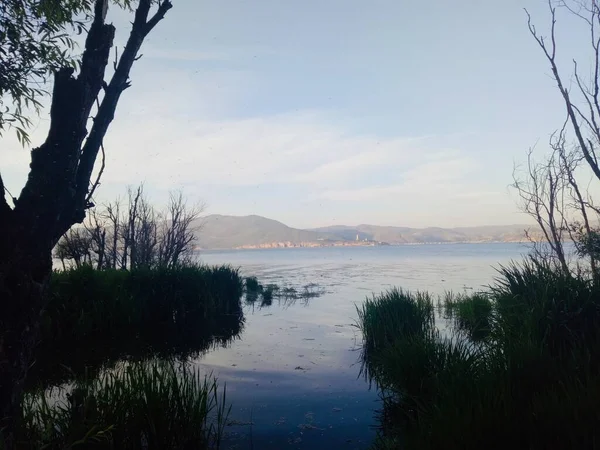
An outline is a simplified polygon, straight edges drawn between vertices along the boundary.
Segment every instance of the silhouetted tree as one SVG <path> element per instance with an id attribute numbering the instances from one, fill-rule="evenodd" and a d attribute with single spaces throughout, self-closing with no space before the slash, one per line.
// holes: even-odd
<path id="1" fill-rule="evenodd" d="M 130 86 L 129 74 L 144 40 L 172 6 L 169 0 L 139 0 L 135 9 L 130 33 L 124 48 L 115 62 L 113 76 L 105 82 L 105 73 L 115 33 L 115 27 L 105 22 L 109 0 L 96 0 L 90 13 L 91 19 L 77 73 L 73 66 L 60 66 L 55 70 L 50 110 L 50 126 L 45 143 L 32 150 L 29 174 L 25 185 L 17 199 L 12 199 L 12 207 L 3 195 L 0 199 L 0 424 L 5 448 L 14 449 L 13 430 L 22 395 L 23 386 L 39 333 L 39 318 L 47 298 L 47 286 L 52 267 L 52 250 L 62 236 L 74 224 L 83 222 L 90 204 L 91 192 L 99 184 L 91 179 L 97 156 L 103 148 L 103 139 L 114 116 L 122 92 Z M 19 13 L 20 6 L 36 2 L 11 1 L 2 3 L 3 12 L 2 19 L 14 29 L 20 27 L 19 18 L 29 10 Z M 43 43 L 43 35 L 37 37 L 33 32 L 31 36 L 34 43 Z M 62 1 L 47 1 L 46 4 L 63 5 Z M 0 176 L 0 190 L 4 195 L 5 188 Z M 72 14 L 63 22 L 69 24 Z M 94 108 L 94 118 L 89 121 Z"/>
<path id="2" fill-rule="evenodd" d="M 59 241 L 55 250 L 55 256 L 63 261 L 63 267 L 67 260 L 72 260 L 73 265 L 78 266 L 84 263 L 91 263 L 96 269 L 113 268 L 124 269 L 146 267 L 175 267 L 190 261 L 194 250 L 194 244 L 199 227 L 199 216 L 203 209 L 202 205 L 189 206 L 180 192 L 171 193 L 166 209 L 162 211 L 157 210 L 151 205 L 144 192 L 142 185 L 135 189 L 129 188 L 127 207 L 124 213 L 120 216 L 121 204 L 120 200 L 92 209 L 88 215 L 83 228 L 69 231 Z M 74 247 L 77 251 L 66 251 Z"/>
<path id="3" fill-rule="evenodd" d="M 580 256 L 588 259 L 593 276 L 598 278 L 600 255 L 598 243 L 600 212 L 600 207 L 596 206 L 588 189 L 584 187 L 587 180 L 600 181 L 600 164 L 598 158 L 598 151 L 600 147 L 600 2 L 596 0 L 547 0 L 552 21 L 548 38 L 539 33 L 527 11 L 529 30 L 548 62 L 565 108 L 565 121 L 561 129 L 552 135 L 549 144 L 551 151 L 546 160 L 540 163 L 534 163 L 530 152 L 524 176 L 516 174 L 514 186 L 523 200 L 523 209 L 535 219 L 539 226 L 550 251 L 546 256 L 555 261 L 564 272 L 570 271 L 563 243 L 567 238 L 573 241 Z M 561 13 L 566 13 L 580 20 L 581 25 L 588 29 L 591 70 L 589 80 L 583 77 L 578 62 L 574 60 L 569 76 L 573 83 L 565 82 L 563 70 L 559 67 L 556 35 L 557 19 Z"/>
<path id="4" fill-rule="evenodd" d="M 43 86 L 53 72 L 63 67 L 77 64 L 70 56 L 70 50 L 74 50 L 75 44 L 68 31 L 82 32 L 92 10 L 93 0 L 71 0 L 67 1 L 47 0 L 3 0 L 0 4 L 0 136 L 6 128 L 11 127 L 15 130 L 20 141 L 24 143 L 30 141 L 26 130 L 32 121 L 25 113 L 24 109 L 29 108 L 39 111 L 41 105 L 39 100 L 46 92 Z M 77 16 L 82 20 L 74 20 Z"/>
<path id="5" fill-rule="evenodd" d="M 202 205 L 196 205 L 190 208 L 186 203 L 181 192 L 171 194 L 166 213 L 162 217 L 162 224 L 158 249 L 157 261 L 160 266 L 173 267 L 188 260 L 193 250 L 193 244 L 196 239 L 196 233 L 199 229 L 199 225 L 193 226 L 198 223 L 198 218 L 200 214 L 204 209 Z"/>
<path id="6" fill-rule="evenodd" d="M 84 264 L 91 264 L 92 260 L 91 252 L 92 252 L 93 245 L 91 236 L 87 230 L 79 228 L 75 229 L 70 229 L 59 241 L 55 249 L 55 255 L 61 262 L 64 269 L 66 260 L 73 261 L 75 267 L 80 267 Z"/>

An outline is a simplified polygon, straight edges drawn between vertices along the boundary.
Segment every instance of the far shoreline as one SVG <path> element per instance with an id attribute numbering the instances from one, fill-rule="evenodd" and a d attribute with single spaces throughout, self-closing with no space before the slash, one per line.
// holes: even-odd
<path id="1" fill-rule="evenodd" d="M 519 241 L 462 241 L 440 242 L 418 242 L 374 244 L 352 245 L 347 244 L 343 245 L 286 245 L 276 246 L 278 245 L 265 244 L 224 248 L 198 248 L 194 250 L 197 252 L 202 252 L 206 253 L 215 252 L 238 251 L 267 250 L 281 250 L 304 249 L 342 248 L 388 247 L 421 246 L 450 245 L 472 245 L 495 244 L 530 244 L 535 243 L 528 240 L 523 240 Z"/>

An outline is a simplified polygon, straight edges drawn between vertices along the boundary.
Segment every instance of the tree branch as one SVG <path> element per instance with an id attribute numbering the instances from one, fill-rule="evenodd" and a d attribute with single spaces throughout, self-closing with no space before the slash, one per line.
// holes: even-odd
<path id="1" fill-rule="evenodd" d="M 0 175 L 0 228 L 5 224 L 8 219 L 8 215 L 12 212 L 12 208 L 11 208 L 6 200 L 5 194 L 6 190 L 1 173 Z"/>
<path id="2" fill-rule="evenodd" d="M 543 38 L 538 35 L 534 25 L 532 24 L 530 15 L 526 9 L 528 20 L 528 26 L 531 34 L 545 54 L 550 66 L 559 90 L 563 98 L 569 118 L 582 152 L 588 164 L 596 177 L 600 180 L 600 168 L 596 161 L 595 154 L 593 148 L 589 148 L 581 129 L 573 103 L 572 104 L 568 90 L 564 86 L 556 62 L 556 41 L 555 37 L 556 11 L 552 5 L 551 0 L 548 3 L 551 13 L 552 20 L 551 33 L 552 50 L 549 52 L 547 46 Z"/>
<path id="3" fill-rule="evenodd" d="M 130 86 L 129 79 L 129 73 L 145 37 L 156 24 L 161 20 L 172 5 L 169 1 L 162 1 L 157 12 L 151 19 L 152 23 L 148 22 L 148 16 L 152 0 L 141 0 L 136 10 L 135 17 L 129 37 L 114 73 L 105 91 L 105 95 L 98 110 L 91 132 L 83 147 L 79 166 L 77 172 L 76 190 L 78 209 L 83 213 L 85 206 L 85 202 L 94 165 L 103 139 L 110 124 L 114 118 L 116 107 L 122 92 Z"/>
<path id="4" fill-rule="evenodd" d="M 147 23 L 145 29 L 145 34 L 147 35 L 164 17 L 168 10 L 172 8 L 172 3 L 168 0 L 164 0 L 159 6 L 158 10 L 154 15 Z"/>
<path id="5" fill-rule="evenodd" d="M 107 0 L 96 0 L 95 16 L 86 40 L 79 77 L 73 78 L 74 69 L 69 67 L 60 69 L 56 72 L 50 111 L 50 128 L 46 141 L 42 145 L 31 152 L 31 161 L 28 179 L 15 206 L 15 212 L 29 233 L 33 245 L 52 248 L 61 235 L 73 224 L 75 183 L 81 147 L 87 133 L 86 126 L 92 108 L 102 86 L 104 74 L 114 37 L 115 29 L 112 25 L 103 24 Z"/>
<path id="6" fill-rule="evenodd" d="M 95 191 L 99 185 L 100 184 L 100 180 L 102 176 L 105 169 L 105 161 L 106 157 L 105 150 L 103 144 L 101 144 L 101 153 L 102 155 L 101 166 L 96 179 L 91 188 L 89 193 L 86 198 L 85 203 L 88 204 L 92 198 Z"/>

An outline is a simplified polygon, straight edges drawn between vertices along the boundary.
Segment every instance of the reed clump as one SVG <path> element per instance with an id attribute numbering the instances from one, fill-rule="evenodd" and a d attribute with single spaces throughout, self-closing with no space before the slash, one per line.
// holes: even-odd
<path id="1" fill-rule="evenodd" d="M 502 268 L 495 283 L 486 293 L 453 297 L 443 304 L 445 311 L 453 313 L 449 331 L 438 326 L 429 301 L 423 302 L 424 295 L 393 290 L 367 300 L 359 309 L 359 326 L 363 333 L 363 369 L 377 385 L 384 400 L 380 417 L 382 429 L 375 447 L 382 449 L 427 449 L 450 448 L 473 449 L 504 449 L 595 448 L 600 440 L 600 413 L 596 406 L 600 400 L 600 287 L 583 277 L 564 274 L 541 262 L 530 260 Z"/>
<path id="2" fill-rule="evenodd" d="M 199 370 L 170 361 L 153 360 L 145 362 L 123 363 L 93 379 L 77 381 L 65 391 L 53 390 L 39 390 L 27 393 L 23 402 L 22 415 L 17 433 L 18 449 L 49 449 L 84 448 L 136 450 L 141 449 L 200 449 L 219 448 L 229 410 L 226 405 L 226 395 L 225 386 L 221 389 L 213 377 L 200 374 Z"/>

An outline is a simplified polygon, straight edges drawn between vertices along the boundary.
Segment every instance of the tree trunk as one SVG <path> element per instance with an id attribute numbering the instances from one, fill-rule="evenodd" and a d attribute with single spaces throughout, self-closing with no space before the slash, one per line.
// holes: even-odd
<path id="1" fill-rule="evenodd" d="M 172 6 L 169 0 L 160 0 L 155 15 L 148 17 L 153 0 L 139 0 L 129 37 L 109 83 L 105 83 L 104 76 L 115 33 L 115 26 L 104 23 L 109 0 L 95 0 L 94 17 L 88 33 L 78 75 L 74 77 L 74 68 L 64 68 L 56 71 L 50 110 L 50 127 L 46 141 L 39 147 L 32 150 L 30 169 L 27 181 L 18 199 L 13 200 L 14 208 L 10 207 L 4 196 L 4 185 L 0 175 L 0 432 L 4 438 L 4 449 L 11 450 L 15 448 L 14 438 L 25 379 L 39 335 L 40 316 L 46 304 L 48 283 L 52 268 L 51 251 L 60 238 L 73 224 L 82 222 L 89 206 L 90 181 L 96 159 L 122 93 L 129 85 L 129 73 L 144 39 Z M 86 129 L 95 103 L 99 103 L 89 135 Z M 103 89 L 105 94 L 99 102 L 99 94 Z"/>
<path id="2" fill-rule="evenodd" d="M 11 449 L 15 448 L 14 436 L 20 416 L 20 409 L 25 379 L 39 338 L 39 317 L 46 299 L 48 282 L 52 263 L 49 251 L 34 250 L 29 243 L 22 238 L 23 234 L 18 229 L 16 233 L 3 234 L 0 238 L 0 313 L 0 427 L 3 431 L 5 448 Z"/>

